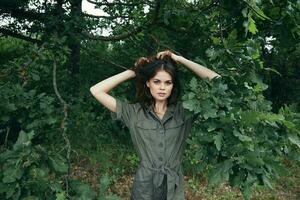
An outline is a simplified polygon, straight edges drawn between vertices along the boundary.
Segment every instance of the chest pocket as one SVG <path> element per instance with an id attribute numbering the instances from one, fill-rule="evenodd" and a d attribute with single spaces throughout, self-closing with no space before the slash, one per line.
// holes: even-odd
<path id="1" fill-rule="evenodd" d="M 184 121 L 182 120 L 175 120 L 177 121 L 174 120 L 170 121 L 171 122 L 165 124 L 165 128 L 168 129 L 173 130 L 171 129 L 176 129 L 180 128 L 184 125 Z"/>
<path id="2" fill-rule="evenodd" d="M 183 134 L 182 134 L 184 130 L 183 127 L 184 129 L 184 121 L 180 120 L 174 120 L 170 121 L 171 122 L 165 124 L 165 131 L 167 136 L 169 140 L 176 140 L 182 137 L 182 135 L 185 135 Z"/>
<path id="3" fill-rule="evenodd" d="M 145 143 L 151 146 L 154 142 L 155 144 L 156 138 L 157 140 L 158 125 L 157 123 L 148 121 L 147 122 L 143 121 L 138 121 L 136 124 L 136 128 L 138 137 Z"/>
<path id="4" fill-rule="evenodd" d="M 158 127 L 157 123 L 153 122 L 138 121 L 136 124 L 137 128 L 143 130 L 149 130 L 149 131 L 153 130 L 153 133 Z"/>

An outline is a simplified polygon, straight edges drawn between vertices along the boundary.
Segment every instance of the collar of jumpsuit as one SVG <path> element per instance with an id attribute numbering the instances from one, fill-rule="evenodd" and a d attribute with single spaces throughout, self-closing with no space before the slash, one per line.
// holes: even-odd
<path id="1" fill-rule="evenodd" d="M 168 105 L 167 109 L 162 119 L 159 118 L 155 113 L 153 109 L 153 107 L 150 107 L 152 106 L 146 108 L 146 110 L 147 112 L 152 114 L 153 116 L 154 117 L 160 122 L 163 124 L 169 119 L 173 116 L 175 108 L 175 105 L 173 104 L 169 104 L 171 105 Z"/>

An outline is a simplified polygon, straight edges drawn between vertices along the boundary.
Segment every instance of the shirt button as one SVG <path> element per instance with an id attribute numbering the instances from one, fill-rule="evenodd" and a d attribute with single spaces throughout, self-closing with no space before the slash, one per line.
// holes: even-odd
<path id="1" fill-rule="evenodd" d="M 162 130 L 160 130 L 159 133 L 162 134 L 165 132 Z"/>
<path id="2" fill-rule="evenodd" d="M 163 158 L 161 157 L 157 158 L 160 160 L 158 161 L 163 161 Z"/>
<path id="3" fill-rule="evenodd" d="M 163 143 L 159 143 L 159 147 L 163 147 Z"/>

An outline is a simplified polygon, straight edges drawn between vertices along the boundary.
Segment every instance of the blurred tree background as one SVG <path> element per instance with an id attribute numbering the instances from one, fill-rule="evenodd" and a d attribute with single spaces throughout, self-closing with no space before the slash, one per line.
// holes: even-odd
<path id="1" fill-rule="evenodd" d="M 1 140 L 0 163 L 0 199 L 128 199 L 131 178 L 139 162 L 134 152 L 127 130 L 122 124 L 112 121 L 109 113 L 90 95 L 89 88 L 101 80 L 130 68 L 138 57 L 149 55 L 154 55 L 159 51 L 167 49 L 210 68 L 222 75 L 222 80 L 207 81 L 198 79 L 181 65 L 179 69 L 183 88 L 182 99 L 185 107 L 195 113 L 200 113 L 189 138 L 184 163 L 186 178 L 186 199 L 296 199 L 300 197 L 300 153 L 300 65 L 300 0 L 294 0 L 146 0 L 86 0 L 101 12 L 97 16 L 82 11 L 83 0 L 1 0 L 0 5 L 0 71 L 0 136 Z M 112 91 L 111 95 L 126 101 L 134 101 L 134 81 L 127 81 Z"/>

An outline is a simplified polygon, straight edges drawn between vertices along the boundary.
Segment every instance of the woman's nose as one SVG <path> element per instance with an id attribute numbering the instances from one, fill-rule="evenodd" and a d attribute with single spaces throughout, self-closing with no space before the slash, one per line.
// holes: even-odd
<path id="1" fill-rule="evenodd" d="M 160 84 L 160 89 L 165 89 L 165 85 L 164 84 Z"/>

